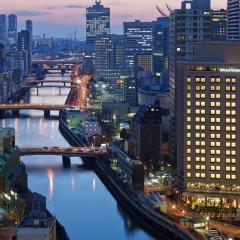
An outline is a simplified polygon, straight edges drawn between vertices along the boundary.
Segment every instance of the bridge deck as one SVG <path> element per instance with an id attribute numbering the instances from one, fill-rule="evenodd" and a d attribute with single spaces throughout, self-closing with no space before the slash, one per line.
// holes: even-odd
<path id="1" fill-rule="evenodd" d="M 60 111 L 68 109 L 74 109 L 74 106 L 60 105 L 53 105 L 35 104 L 28 104 L 18 103 L 16 104 L 0 104 L 0 111 L 13 110 L 53 110 Z"/>
<path id="2" fill-rule="evenodd" d="M 57 155 L 76 156 L 102 156 L 106 154 L 106 149 L 101 148 L 83 147 L 61 148 L 63 147 L 37 147 L 33 148 L 19 148 L 20 154 L 21 156 L 34 155 Z"/>

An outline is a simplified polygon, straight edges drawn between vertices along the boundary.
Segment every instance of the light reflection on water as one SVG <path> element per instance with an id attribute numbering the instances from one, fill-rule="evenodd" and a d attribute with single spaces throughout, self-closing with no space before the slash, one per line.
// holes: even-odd
<path id="1" fill-rule="evenodd" d="M 99 239 L 108 240 L 147 240 L 152 239 L 145 232 L 138 228 L 129 217 L 117 204 L 115 200 L 94 172 L 85 170 L 80 167 L 81 163 L 81 159 L 77 158 L 72 158 L 72 165 L 71 169 L 64 169 L 62 166 L 62 158 L 59 156 L 28 156 L 21 158 L 26 165 L 29 181 L 30 190 L 39 192 L 47 197 L 47 205 L 49 209 L 65 227 L 69 235 L 71 240 L 80 240 L 78 239 L 91 240 Z M 61 146 L 65 147 L 69 146 L 58 130 L 58 121 L 53 119 L 44 119 L 42 111 L 23 111 L 20 119 L 5 119 L 0 121 L 0 125 L 7 127 L 11 126 L 16 128 L 16 143 L 20 146 Z M 41 89 L 45 94 L 37 96 L 32 95 L 29 100 L 33 103 L 54 103 L 61 104 L 65 102 L 66 96 L 53 96 L 49 93 L 53 90 L 49 89 Z"/>

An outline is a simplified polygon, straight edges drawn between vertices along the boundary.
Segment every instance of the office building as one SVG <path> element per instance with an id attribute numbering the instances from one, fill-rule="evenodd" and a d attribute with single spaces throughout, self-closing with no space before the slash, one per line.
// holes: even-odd
<path id="1" fill-rule="evenodd" d="M 125 60 L 126 68 L 132 70 L 133 70 L 135 57 L 138 54 L 143 53 L 152 54 L 153 46 L 153 39 L 152 35 L 153 27 L 153 23 L 151 22 L 142 22 L 138 20 L 134 21 L 136 22 L 124 22 L 124 27 L 125 49 Z"/>
<path id="2" fill-rule="evenodd" d="M 124 102 L 130 105 L 131 106 L 136 106 L 138 103 L 138 98 L 137 100 L 138 95 L 138 91 L 137 80 L 135 78 L 129 77 L 124 80 Z"/>
<path id="3" fill-rule="evenodd" d="M 212 16 L 211 31 L 211 40 L 216 42 L 223 42 L 227 40 L 227 11 L 223 9 L 219 10 L 215 10 L 211 12 Z"/>
<path id="4" fill-rule="evenodd" d="M 9 15 L 8 16 L 8 40 L 10 45 L 16 45 L 17 43 L 17 16 L 13 14 Z"/>
<path id="5" fill-rule="evenodd" d="M 184 200 L 190 205 L 221 207 L 235 207 L 239 208 L 240 188 L 240 175 L 238 170 L 240 162 L 240 143 L 239 138 L 240 124 L 238 120 L 240 116 L 239 87 L 240 89 L 240 56 L 239 58 L 240 47 L 240 43 L 196 43 L 195 48 L 194 61 L 183 61 L 178 63 L 177 68 L 176 88 L 177 110 L 177 132 L 176 130 L 177 149 L 178 179 L 180 187 L 183 191 Z"/>
<path id="6" fill-rule="evenodd" d="M 7 22 L 6 15 L 2 14 L 0 14 L 0 43 L 4 44 L 4 46 L 7 42 Z"/>
<path id="7" fill-rule="evenodd" d="M 171 149 L 174 155 L 177 154 L 175 150 L 176 146 L 175 141 L 176 141 L 175 134 L 176 125 L 175 118 L 175 107 L 176 103 L 175 94 L 176 74 L 175 76 L 176 68 L 176 62 L 180 60 L 185 60 L 187 61 L 192 59 L 194 54 L 194 50 L 193 46 L 194 42 L 202 42 L 211 40 L 211 21 L 210 0 L 196 0 L 190 1 L 186 0 L 182 2 L 181 9 L 177 9 L 171 12 L 170 21 L 170 62 L 169 66 L 170 76 L 170 100 L 171 106 L 170 110 L 171 124 Z"/>
<path id="8" fill-rule="evenodd" d="M 5 48 L 3 44 L 1 42 L 0 45 L 0 73 L 4 72 L 5 70 Z"/>
<path id="9" fill-rule="evenodd" d="M 116 80 L 119 79 L 123 71 L 124 67 L 124 39 L 122 35 L 100 35 L 96 37 L 95 48 L 95 75 L 97 80 L 101 80 L 105 82 L 107 84 L 116 84 Z"/>
<path id="10" fill-rule="evenodd" d="M 33 30 L 33 25 L 32 20 L 27 20 L 26 23 L 26 29 L 29 33 L 30 35 L 30 39 L 32 42 Z"/>
<path id="11" fill-rule="evenodd" d="M 170 109 L 169 98 L 169 90 L 167 89 L 161 89 L 160 85 L 147 85 L 139 89 L 138 90 L 138 104 L 141 105 L 159 105 L 161 108 L 166 109 Z"/>
<path id="12" fill-rule="evenodd" d="M 227 37 L 228 41 L 239 41 L 240 39 L 240 0 L 228 0 L 227 5 L 227 14 L 228 20 L 227 33 Z"/>
<path id="13" fill-rule="evenodd" d="M 159 106 L 142 105 L 137 113 L 132 120 L 131 125 L 131 134 L 132 154 L 139 160 L 147 167 L 151 169 L 159 169 L 162 160 L 161 156 L 162 140 L 162 117 L 167 114 L 168 114 L 168 110 L 161 109 Z"/>
<path id="14" fill-rule="evenodd" d="M 169 52 L 169 41 L 170 31 L 169 33 L 170 27 L 170 18 L 168 17 L 159 17 L 156 22 L 155 20 L 153 23 L 153 69 L 154 75 L 156 79 L 156 83 L 163 85 L 167 82 L 167 86 L 169 83 Z"/>
<path id="15" fill-rule="evenodd" d="M 139 53 L 135 55 L 134 63 L 134 67 L 135 75 L 136 77 L 138 74 L 138 72 L 142 71 L 147 72 L 151 72 L 152 74 L 153 68 L 153 57 L 152 53 Z"/>
<path id="16" fill-rule="evenodd" d="M 94 44 L 96 39 L 96 36 L 104 34 L 110 34 L 110 8 L 106 8 L 101 4 L 101 0 L 96 0 L 95 5 L 86 9 L 86 37 L 87 43 Z"/>
<path id="17" fill-rule="evenodd" d="M 31 62 L 32 57 L 31 54 L 32 54 L 31 50 L 30 35 L 29 31 L 25 30 L 22 30 L 22 31 L 18 33 L 18 48 L 19 56 L 18 58 L 20 62 L 22 60 L 24 64 L 24 70 L 26 73 L 26 74 L 30 72 Z"/>
<path id="18" fill-rule="evenodd" d="M 30 56 L 29 60 L 30 68 L 32 65 L 32 58 L 33 42 L 33 25 L 32 20 L 27 20 L 26 23 L 26 29 L 29 33 L 29 39 L 30 37 L 29 43 L 30 41 L 29 54 L 29 58 Z"/>

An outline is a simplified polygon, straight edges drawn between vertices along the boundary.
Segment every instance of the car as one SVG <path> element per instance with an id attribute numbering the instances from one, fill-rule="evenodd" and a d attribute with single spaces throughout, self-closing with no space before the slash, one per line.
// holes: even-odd
<path id="1" fill-rule="evenodd" d="M 224 239 L 220 236 L 213 236 L 215 237 L 211 237 L 210 240 L 222 240 Z"/>
<path id="2" fill-rule="evenodd" d="M 212 229 L 208 230 L 208 232 L 206 234 L 207 237 L 209 238 L 217 236 L 219 236 L 219 232 L 217 230 L 213 230 Z"/>

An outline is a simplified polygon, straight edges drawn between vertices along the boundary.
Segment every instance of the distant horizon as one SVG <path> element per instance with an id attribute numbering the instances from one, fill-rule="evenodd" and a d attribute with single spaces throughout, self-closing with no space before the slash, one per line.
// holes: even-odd
<path id="1" fill-rule="evenodd" d="M 15 0 L 2 0 L 0 5 L 2 14 L 16 14 L 18 17 L 19 30 L 24 29 L 26 19 L 30 19 L 33 21 L 34 31 L 34 36 L 41 36 L 45 33 L 49 37 L 54 37 L 69 38 L 74 35 L 74 29 L 77 28 L 77 39 L 85 39 L 85 9 L 95 3 L 95 0 L 69 0 L 51 0 L 53 1 L 43 0 L 40 2 L 31 2 L 26 3 L 26 0 L 18 0 L 17 4 Z M 160 16 L 155 7 L 156 4 L 166 12 L 167 12 L 167 8 L 165 5 L 165 1 L 159 0 L 130 0 L 129 2 L 125 2 L 118 0 L 102 0 L 102 4 L 106 7 L 111 7 L 111 32 L 117 34 L 122 34 L 122 23 L 125 21 L 133 21 L 137 19 L 144 21 L 153 21 Z M 220 1 L 218 0 L 212 0 L 212 8 L 217 9 L 226 8 L 227 0 Z M 168 5 L 173 9 L 180 8 L 181 0 L 168 0 Z"/>

